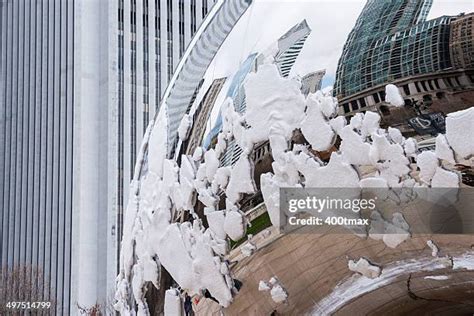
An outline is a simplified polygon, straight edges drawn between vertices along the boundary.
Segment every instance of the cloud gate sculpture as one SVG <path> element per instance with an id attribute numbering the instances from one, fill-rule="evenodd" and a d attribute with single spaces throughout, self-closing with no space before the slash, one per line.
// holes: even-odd
<path id="1" fill-rule="evenodd" d="M 417 117 L 433 124 L 434 114 L 449 98 L 429 101 L 426 96 L 448 91 L 434 84 L 455 74 L 464 81 L 472 69 L 447 70 L 439 79 L 432 73 L 420 75 L 434 87 L 432 93 L 410 93 L 418 82 L 412 78 L 392 78 L 349 95 L 338 96 L 326 79 L 333 73 L 339 90 L 345 81 L 338 81 L 342 69 L 356 70 L 350 66 L 325 63 L 311 53 L 324 45 L 320 26 L 303 5 L 292 20 L 280 15 L 282 25 L 271 31 L 264 20 L 272 19 L 269 2 L 219 1 L 187 50 L 163 98 L 161 109 L 147 129 L 137 162 L 125 216 L 115 308 L 123 314 L 147 315 L 160 312 L 178 316 L 182 311 L 182 300 L 189 295 L 196 313 L 202 315 L 215 313 L 265 315 L 275 312 L 283 314 L 405 314 L 421 312 L 460 315 L 474 312 L 474 258 L 473 217 L 465 210 L 472 209 L 473 194 L 466 170 L 472 167 L 474 107 L 456 105 L 443 109 L 444 125 L 431 138 L 414 133 L 422 127 L 400 123 Z M 281 196 L 317 196 L 318 190 L 332 190 L 334 196 L 323 196 L 327 201 L 342 198 L 352 201 L 365 194 L 379 200 L 374 207 L 366 206 L 339 222 L 334 209 L 324 220 L 336 218 L 336 222 L 316 229 L 299 226 L 288 232 L 284 229 L 294 214 L 285 207 L 287 201 Z M 420 6 L 384 8 L 404 13 L 389 15 L 398 33 L 425 22 L 431 2 L 419 0 Z M 373 1 L 367 1 L 350 38 L 355 43 L 371 29 L 363 30 L 366 11 L 383 12 Z M 430 212 L 442 202 L 456 206 L 456 213 L 435 217 Z M 473 84 L 466 80 L 461 93 L 472 94 Z M 448 21 L 426 25 L 441 31 Z M 379 38 L 367 37 L 375 42 L 393 31 L 387 29 Z M 334 49 L 341 51 L 348 32 Z M 361 229 L 353 228 L 358 221 L 366 223 Z M 453 222 L 454 227 L 446 228 L 442 225 Z M 427 138 L 432 141 L 432 146 L 425 146 Z M 357 195 L 344 195 L 349 189 Z"/>

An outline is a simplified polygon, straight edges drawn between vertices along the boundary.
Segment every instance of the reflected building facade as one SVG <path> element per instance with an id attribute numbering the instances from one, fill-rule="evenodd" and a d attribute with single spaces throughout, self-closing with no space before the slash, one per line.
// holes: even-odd
<path id="1" fill-rule="evenodd" d="M 450 44 L 451 59 L 454 68 L 463 68 L 465 69 L 474 68 L 474 13 L 469 13 L 471 14 L 462 15 L 457 18 L 451 23 Z"/>
<path id="2" fill-rule="evenodd" d="M 469 35 L 469 17 L 473 15 L 443 16 L 430 20 L 425 20 L 433 1 L 414 0 L 385 2 L 379 1 L 368 1 L 357 21 L 354 28 L 349 35 L 338 64 L 334 93 L 340 104 L 339 113 L 350 117 L 356 113 L 369 110 L 378 111 L 382 118 L 382 124 L 396 126 L 405 133 L 412 134 L 413 130 L 406 124 L 409 119 L 418 115 L 420 108 L 443 115 L 472 106 L 468 101 L 473 95 L 474 85 L 473 68 L 469 61 L 472 55 L 473 37 Z M 385 102 L 385 86 L 388 82 L 398 86 L 407 106 L 396 109 L 389 107 Z"/>
<path id="3" fill-rule="evenodd" d="M 349 35 L 342 52 L 336 73 L 335 93 L 337 97 L 341 98 L 358 92 L 373 86 L 375 82 L 382 80 L 376 77 L 382 75 L 388 78 L 389 74 L 387 73 L 378 74 L 373 68 L 382 65 L 390 65 L 390 59 L 384 55 L 382 60 L 375 51 L 378 45 L 383 44 L 380 40 L 389 35 L 404 30 L 417 24 L 425 21 L 434 0 L 404 0 L 386 1 L 368 0 L 356 22 L 355 26 Z"/>
<path id="4" fill-rule="evenodd" d="M 206 129 L 206 125 L 210 118 L 211 112 L 215 104 L 217 98 L 227 78 L 220 78 L 214 80 L 204 96 L 202 100 L 199 105 L 194 112 L 195 113 L 192 120 L 193 124 L 187 143 L 182 145 L 186 150 L 185 154 L 192 155 L 196 149 L 196 148 L 200 146 Z"/>
<path id="5" fill-rule="evenodd" d="M 306 40 L 310 34 L 311 30 L 307 24 L 306 20 L 304 20 L 298 24 L 294 26 L 289 30 L 281 37 L 279 39 L 277 43 L 278 47 L 278 51 L 274 57 L 276 65 L 277 65 L 279 70 L 282 77 L 288 77 L 292 68 L 302 49 Z"/>
<path id="6" fill-rule="evenodd" d="M 249 73 L 258 71 L 258 67 L 263 63 L 266 58 L 271 57 L 278 69 L 281 76 L 285 78 L 288 77 L 300 53 L 304 46 L 306 40 L 311 33 L 311 31 L 305 19 L 291 28 L 277 40 L 276 45 L 277 49 L 269 48 L 263 53 L 253 53 L 244 61 L 235 75 L 227 93 L 227 97 L 232 99 L 235 110 L 240 114 L 244 114 L 247 106 L 244 86 L 246 77 Z M 242 149 L 236 144 L 235 140 L 231 140 L 228 144 L 226 150 L 220 160 L 221 166 L 230 166 L 235 164 L 242 153 Z M 304 75 L 302 82 L 302 89 L 312 90 L 320 88 L 321 80 L 324 75 L 321 71 Z M 215 125 L 204 141 L 204 147 L 212 146 L 215 142 L 216 138 L 222 127 L 222 122 L 220 114 Z"/>
<path id="7" fill-rule="evenodd" d="M 301 90 L 304 95 L 307 96 L 311 93 L 315 93 L 317 91 L 321 89 L 323 77 L 325 76 L 326 72 L 326 70 L 320 70 L 318 71 L 312 72 L 306 75 L 301 78 Z"/>

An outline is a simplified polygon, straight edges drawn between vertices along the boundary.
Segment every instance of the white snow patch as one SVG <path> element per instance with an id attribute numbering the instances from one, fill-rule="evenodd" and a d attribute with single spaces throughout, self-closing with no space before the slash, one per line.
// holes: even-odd
<path id="1" fill-rule="evenodd" d="M 438 247 L 434 242 L 435 241 L 429 240 L 427 241 L 427 245 L 432 251 L 432 255 L 433 257 L 437 257 L 439 252 L 439 248 Z"/>
<path id="2" fill-rule="evenodd" d="M 194 152 L 192 157 L 193 159 L 193 160 L 197 161 L 201 161 L 203 157 L 204 153 L 204 152 L 202 147 L 197 147 Z"/>
<path id="3" fill-rule="evenodd" d="M 269 291 L 271 289 L 270 285 L 266 282 L 262 280 L 259 283 L 259 285 L 258 290 L 261 291 Z"/>
<path id="4" fill-rule="evenodd" d="M 370 150 L 371 146 L 363 140 L 362 136 L 358 133 L 349 125 L 342 128 L 339 134 L 342 140 L 340 145 L 340 149 L 343 158 L 347 163 L 357 165 L 368 165 L 372 164 L 369 155 Z"/>
<path id="5" fill-rule="evenodd" d="M 399 130 L 395 128 L 389 127 L 388 129 L 388 133 L 390 138 L 393 142 L 398 144 L 402 144 L 404 140 L 404 138 Z"/>
<path id="6" fill-rule="evenodd" d="M 170 290 L 166 290 L 165 294 L 164 313 L 165 316 L 173 316 L 182 315 L 181 300 L 177 290 L 175 289 L 168 289 Z"/>
<path id="7" fill-rule="evenodd" d="M 457 173 L 446 170 L 445 169 L 441 167 L 437 167 L 434 175 L 432 179 L 431 186 L 434 188 L 458 188 L 459 186 L 460 181 L 460 177 Z"/>
<path id="8" fill-rule="evenodd" d="M 432 257 L 402 261 L 398 261 L 385 266 L 379 277 L 375 279 L 371 279 L 361 275 L 354 274 L 350 277 L 337 285 L 331 293 L 316 304 L 311 314 L 322 315 L 330 315 L 334 313 L 349 302 L 356 298 L 392 283 L 405 278 L 408 274 L 424 271 L 433 271 L 441 269 L 450 268 L 451 264 L 450 260 L 445 258 L 430 258 Z"/>
<path id="9" fill-rule="evenodd" d="M 253 164 L 250 160 L 247 155 L 241 155 L 239 159 L 232 169 L 231 174 L 230 180 L 227 186 L 226 191 L 226 196 L 230 202 L 235 203 L 240 200 L 241 194 L 246 193 L 254 193 L 256 190 L 254 179 L 253 171 L 254 169 Z"/>
<path id="10" fill-rule="evenodd" d="M 206 166 L 206 176 L 209 182 L 212 182 L 217 171 L 219 167 L 219 161 L 214 150 L 215 149 L 211 149 L 204 154 L 204 158 Z"/>
<path id="11" fill-rule="evenodd" d="M 392 248 L 396 248 L 400 244 L 410 237 L 409 226 L 403 217 L 402 213 L 394 213 L 393 215 L 392 222 L 386 221 L 378 211 L 373 211 L 371 215 L 371 222 L 369 232 L 369 237 L 375 240 L 382 240 L 388 247 Z"/>
<path id="12" fill-rule="evenodd" d="M 278 282 L 279 284 L 279 280 L 274 276 L 270 278 L 269 283 L 273 286 L 277 284 Z"/>
<path id="13" fill-rule="evenodd" d="M 340 134 L 342 130 L 347 124 L 345 117 L 341 116 L 337 116 L 329 121 L 329 123 L 332 129 L 338 134 Z"/>
<path id="14" fill-rule="evenodd" d="M 453 262 L 453 268 L 454 270 L 463 269 L 470 270 L 474 270 L 474 252 L 466 252 L 468 253 L 464 253 L 462 256 L 454 257 L 452 258 Z"/>
<path id="15" fill-rule="evenodd" d="M 437 275 L 435 276 L 425 276 L 424 279 L 435 280 L 440 280 L 438 281 L 444 280 L 448 280 L 449 278 L 449 276 L 443 275 Z"/>
<path id="16" fill-rule="evenodd" d="M 429 151 L 425 151 L 423 152 L 417 156 L 417 164 L 420 169 L 420 171 L 419 176 L 422 181 L 427 184 L 430 184 L 431 180 L 435 174 L 439 165 L 439 162 L 437 157 L 434 152 Z"/>
<path id="17" fill-rule="evenodd" d="M 261 175 L 261 190 L 263 198 L 265 202 L 266 208 L 273 226 L 278 228 L 280 225 L 279 189 L 279 185 L 276 180 L 274 175 L 270 173 L 266 173 Z"/>
<path id="18" fill-rule="evenodd" d="M 208 212 L 206 215 L 209 226 L 210 229 L 221 239 L 225 239 L 226 237 L 226 233 L 224 229 L 225 217 L 224 212 L 222 211 L 211 211 L 213 212 Z"/>
<path id="19" fill-rule="evenodd" d="M 380 128 L 379 124 L 381 119 L 379 114 L 375 112 L 367 111 L 364 115 L 361 128 L 360 129 L 361 134 L 364 139 L 374 133 Z"/>
<path id="20" fill-rule="evenodd" d="M 178 134 L 179 138 L 183 141 L 186 141 L 189 135 L 192 125 L 192 121 L 191 117 L 187 114 L 185 114 L 182 119 L 179 125 L 178 130 Z"/>
<path id="21" fill-rule="evenodd" d="M 360 258 L 357 262 L 353 260 L 349 260 L 348 265 L 348 266 L 350 270 L 361 274 L 367 277 L 372 279 L 376 278 L 380 275 L 381 271 L 380 267 L 371 263 L 366 259 L 364 258 Z"/>
<path id="22" fill-rule="evenodd" d="M 321 94 L 311 94 L 307 99 L 307 111 L 306 116 L 301 124 L 301 130 L 305 137 L 311 145 L 314 150 L 321 151 L 327 151 L 334 143 L 335 139 L 335 135 L 332 129 L 328 123 L 322 112 L 322 100 L 317 97 L 321 97 Z M 326 105 L 329 102 L 325 101 Z"/>
<path id="23" fill-rule="evenodd" d="M 406 156 L 411 157 L 415 157 L 417 150 L 417 144 L 416 140 L 412 138 L 409 138 L 405 140 L 404 145 L 404 149 Z"/>
<path id="24" fill-rule="evenodd" d="M 474 140 L 473 142 L 474 134 L 474 107 L 465 110 L 452 113 L 448 114 L 446 121 L 446 137 L 449 144 L 452 149 L 459 155 L 464 158 L 468 158 L 474 154 Z"/>
<path id="25" fill-rule="evenodd" d="M 321 188 L 352 188 L 359 187 L 359 177 L 357 172 L 350 164 L 346 163 L 340 155 L 334 152 L 331 155 L 329 163 L 325 166 L 314 170 L 313 172 L 304 174 L 306 180 L 306 184 L 308 187 Z"/>
<path id="26" fill-rule="evenodd" d="M 249 241 L 250 242 L 245 243 L 240 249 L 242 253 L 245 257 L 248 257 L 252 255 L 256 249 L 255 245 Z"/>
<path id="27" fill-rule="evenodd" d="M 404 106 L 405 103 L 403 98 L 397 86 L 396 86 L 392 84 L 388 84 L 385 88 L 385 94 L 386 94 L 385 98 L 385 102 L 386 102 L 396 107 L 400 107 Z"/>
<path id="28" fill-rule="evenodd" d="M 226 211 L 224 225 L 224 229 L 226 233 L 232 240 L 236 241 L 240 239 L 245 235 L 246 229 L 245 220 L 243 215 L 238 211 L 234 210 Z"/>
<path id="29" fill-rule="evenodd" d="M 436 147 L 435 151 L 436 155 L 439 159 L 442 159 L 447 161 L 452 164 L 455 164 L 454 156 L 454 152 L 453 151 L 449 145 L 446 138 L 444 134 L 439 134 L 436 138 Z"/>
<path id="30" fill-rule="evenodd" d="M 259 69 L 257 73 L 250 73 L 244 85 L 245 89 L 247 105 L 247 110 L 245 116 L 246 121 L 250 128 L 245 131 L 251 143 L 255 144 L 269 139 L 270 135 L 275 134 L 282 135 L 285 139 L 290 139 L 293 131 L 300 123 L 304 115 L 305 103 L 305 99 L 301 92 L 298 81 L 281 77 L 276 66 L 277 65 L 262 65 Z"/>
<path id="31" fill-rule="evenodd" d="M 148 160 L 148 166 L 149 170 L 156 173 L 160 177 L 162 177 L 163 162 L 166 157 L 168 145 L 167 140 L 167 126 L 168 126 L 166 110 L 164 108 L 159 114 L 157 119 L 154 125 L 155 126 L 150 132 L 148 147 L 148 156 L 154 158 Z"/>
<path id="32" fill-rule="evenodd" d="M 280 284 L 277 284 L 273 286 L 270 292 L 272 299 L 274 302 L 279 303 L 285 302 L 287 299 L 288 295 L 286 291 Z"/>
<path id="33" fill-rule="evenodd" d="M 214 177 L 214 180 L 216 184 L 220 189 L 225 190 L 229 182 L 229 181 L 231 174 L 232 169 L 229 167 L 222 167 L 218 168 Z"/>

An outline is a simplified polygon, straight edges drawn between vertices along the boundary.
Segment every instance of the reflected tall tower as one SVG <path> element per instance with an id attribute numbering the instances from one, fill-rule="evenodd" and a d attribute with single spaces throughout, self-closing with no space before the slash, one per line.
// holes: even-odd
<path id="1" fill-rule="evenodd" d="M 372 53 L 378 39 L 395 32 L 403 30 L 416 24 L 425 22 L 434 0 L 397 0 L 389 1 L 369 0 L 366 4 L 347 40 L 344 46 L 343 52 L 339 61 L 336 75 L 335 92 L 336 96 L 341 97 L 347 96 L 370 87 L 373 74 L 370 67 L 376 62 L 373 58 Z"/>

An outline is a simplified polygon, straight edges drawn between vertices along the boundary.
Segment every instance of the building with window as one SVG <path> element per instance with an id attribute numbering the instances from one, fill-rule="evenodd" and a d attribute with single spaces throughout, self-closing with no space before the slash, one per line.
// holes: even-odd
<path id="1" fill-rule="evenodd" d="M 55 301 L 51 314 L 68 314 L 69 308 L 73 303 L 71 282 L 74 215 L 74 164 L 75 138 L 81 133 L 74 129 L 77 110 L 75 106 L 75 85 L 78 79 L 75 75 L 75 39 L 73 35 L 75 26 L 74 7 L 72 2 L 21 1 L 5 0 L 0 2 L 0 263 L 8 271 L 19 266 L 31 268 L 41 271 L 42 276 L 30 275 L 40 285 L 32 285 L 39 293 L 34 298 Z M 31 301 L 31 297 L 25 297 L 24 301 Z M 1 297 L 2 304 L 7 303 Z M 41 278 L 46 283 L 41 285 Z"/>
<path id="2" fill-rule="evenodd" d="M 189 136 L 186 144 L 183 144 L 183 148 L 187 148 L 185 154 L 189 155 L 193 154 L 197 147 L 201 146 L 201 142 L 203 137 L 206 130 L 206 126 L 210 118 L 211 112 L 215 104 L 217 98 L 227 78 L 218 78 L 220 79 L 215 79 L 200 102 L 198 107 L 194 110 L 193 119 L 192 118 L 193 125 Z"/>
<path id="3" fill-rule="evenodd" d="M 317 91 L 321 89 L 323 77 L 325 76 L 326 72 L 326 70 L 321 70 L 309 73 L 301 78 L 301 89 L 302 93 L 306 96 Z"/>
<path id="4" fill-rule="evenodd" d="M 350 33 L 344 46 L 342 54 L 339 61 L 336 74 L 335 95 L 341 98 L 372 87 L 375 74 L 373 68 L 378 61 L 383 63 L 382 59 L 377 61 L 373 60 L 373 51 L 377 41 L 386 36 L 406 29 L 418 23 L 425 21 L 434 0 L 416 0 L 406 1 L 402 0 L 390 1 L 385 1 L 369 0 L 364 7 L 353 29 Z M 384 63 L 388 63 L 387 59 Z"/>
<path id="5" fill-rule="evenodd" d="M 311 30 L 307 24 L 306 20 L 304 20 L 298 24 L 294 26 L 289 30 L 284 35 L 280 37 L 277 44 L 278 46 L 278 51 L 274 57 L 279 70 L 282 77 L 288 77 L 291 70 L 303 47 L 306 40 L 310 34 Z"/>
<path id="6" fill-rule="evenodd" d="M 246 99 L 244 85 L 247 75 L 252 72 L 256 72 L 259 65 L 261 65 L 267 57 L 272 57 L 282 77 L 288 77 L 311 31 L 305 19 L 291 28 L 277 40 L 276 45 L 277 49 L 273 51 L 272 46 L 263 53 L 256 53 L 250 54 L 242 64 L 233 78 L 227 93 L 227 97 L 232 99 L 236 111 L 241 114 L 245 113 L 246 107 Z M 234 140 L 230 141 L 224 154 L 221 158 L 221 166 L 227 166 L 234 165 L 242 154 L 242 150 Z M 325 72 L 316 72 L 305 75 L 302 81 L 302 89 L 314 91 L 320 88 L 321 80 Z M 216 139 L 217 134 L 221 131 L 222 125 L 220 114 L 214 127 L 206 137 L 204 141 L 204 146 L 208 148 Z"/>
<path id="7" fill-rule="evenodd" d="M 451 25 L 450 40 L 450 44 L 451 60 L 454 68 L 462 68 L 466 69 L 470 68 L 474 68 L 474 12 L 466 15 L 461 15 L 452 21 Z"/>
<path id="8" fill-rule="evenodd" d="M 397 126 L 406 133 L 414 132 L 407 124 L 408 119 L 418 115 L 420 109 L 430 112 L 438 112 L 446 114 L 472 105 L 471 101 L 474 87 L 473 68 L 469 61 L 472 55 L 473 38 L 468 31 L 473 28 L 469 24 L 471 14 L 456 16 L 443 16 L 430 20 L 425 20 L 433 1 L 394 1 L 390 2 L 368 1 L 357 21 L 354 28 L 349 35 L 338 64 L 334 94 L 338 97 L 340 106 L 339 113 L 350 117 L 355 113 L 369 110 L 378 111 L 384 124 Z M 388 82 L 398 86 L 407 106 L 403 108 L 390 108 L 385 102 L 385 86 Z"/>
<path id="9" fill-rule="evenodd" d="M 0 261 L 2 266 L 31 265 L 42 270 L 49 286 L 44 288 L 44 294 L 57 302 L 55 314 L 75 314 L 77 304 L 86 309 L 96 304 L 106 307 L 113 298 L 122 230 L 122 219 L 138 151 L 145 129 L 160 106 L 160 99 L 188 45 L 204 19 L 214 5 L 215 0 L 111 0 L 97 1 L 57 0 L 47 1 L 1 0 L 0 5 L 0 228 L 1 242 Z"/>

